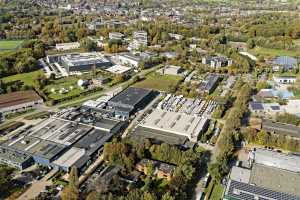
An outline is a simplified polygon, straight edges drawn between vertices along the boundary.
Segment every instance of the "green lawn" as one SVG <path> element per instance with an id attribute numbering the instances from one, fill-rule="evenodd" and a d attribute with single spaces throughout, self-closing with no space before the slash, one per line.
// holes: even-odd
<path id="1" fill-rule="evenodd" d="M 287 56 L 300 56 L 300 51 L 294 50 L 289 50 L 275 49 L 259 47 L 255 47 L 254 49 L 249 50 L 250 53 L 255 55 L 258 56 L 260 55 L 268 57 L 282 56 L 286 55 Z"/>
<path id="2" fill-rule="evenodd" d="M 183 77 L 171 75 L 161 75 L 157 73 L 151 73 L 143 80 L 134 84 L 134 87 L 137 87 L 151 89 L 162 91 L 168 91 L 171 87 L 175 87 L 179 82 L 182 78 Z"/>
<path id="3" fill-rule="evenodd" d="M 23 40 L 0 40 L 0 50 L 9 50 L 14 49 L 20 46 L 23 42 Z"/>
<path id="4" fill-rule="evenodd" d="M 27 73 L 18 74 L 6 77 L 3 78 L 4 82 L 10 82 L 19 80 L 23 82 L 25 86 L 26 85 L 31 86 L 33 85 L 33 81 L 39 74 L 43 74 L 42 70 L 39 70 L 35 71 Z"/>
<path id="5" fill-rule="evenodd" d="M 212 191 L 210 198 L 212 200 L 221 200 L 222 198 L 223 190 L 224 190 L 222 186 L 220 185 L 222 184 L 215 184 Z"/>
<path id="6" fill-rule="evenodd" d="M 69 76 L 69 77 L 62 78 L 54 81 L 45 87 L 45 89 L 44 89 L 47 94 L 49 94 L 49 97 L 55 100 L 56 100 L 67 97 L 77 95 L 84 91 L 77 86 L 77 81 L 80 79 L 73 76 Z M 60 94 L 59 91 L 62 87 L 70 91 L 64 94 Z M 55 90 L 55 93 L 51 92 L 52 88 L 56 89 Z M 72 90 L 70 87 L 71 85 L 73 88 Z"/>

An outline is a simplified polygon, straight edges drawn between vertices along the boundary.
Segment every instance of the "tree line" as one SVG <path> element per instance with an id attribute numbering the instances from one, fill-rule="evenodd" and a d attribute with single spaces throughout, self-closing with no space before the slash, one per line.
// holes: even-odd
<path id="1" fill-rule="evenodd" d="M 209 167 L 209 171 L 212 177 L 217 181 L 221 181 L 224 175 L 229 172 L 229 168 L 228 164 L 232 158 L 236 145 L 241 139 L 241 135 L 239 130 L 242 124 L 242 119 L 247 111 L 248 109 L 248 102 L 250 98 L 252 88 L 246 83 L 241 86 L 237 88 L 238 93 L 232 107 L 229 111 L 228 115 L 224 123 L 224 125 L 217 142 L 217 153 L 216 162 L 212 163 Z"/>

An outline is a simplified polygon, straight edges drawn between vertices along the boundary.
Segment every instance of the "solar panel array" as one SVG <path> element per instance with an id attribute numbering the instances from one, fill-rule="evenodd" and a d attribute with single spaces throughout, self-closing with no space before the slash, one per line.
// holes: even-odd
<path id="1" fill-rule="evenodd" d="M 242 200 L 300 200 L 300 197 L 280 192 L 278 192 L 260 187 L 232 180 L 227 184 L 230 184 L 229 187 L 228 191 L 226 195 L 231 197 L 234 198 Z"/>
<path id="2" fill-rule="evenodd" d="M 264 108 L 262 104 L 260 103 L 254 102 L 250 102 L 250 106 L 251 106 L 253 110 L 263 110 Z"/>

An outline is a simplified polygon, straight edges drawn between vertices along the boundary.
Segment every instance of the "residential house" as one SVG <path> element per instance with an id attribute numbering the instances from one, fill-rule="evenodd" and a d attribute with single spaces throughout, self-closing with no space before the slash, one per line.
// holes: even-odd
<path id="1" fill-rule="evenodd" d="M 153 164 L 154 170 L 154 175 L 155 175 L 159 178 L 164 179 L 171 180 L 173 176 L 173 174 L 176 168 L 176 166 L 165 163 L 159 161 L 147 159 L 143 159 L 138 163 L 136 165 L 136 169 L 141 172 L 142 172 L 147 175 L 149 173 L 148 170 L 149 165 Z"/>

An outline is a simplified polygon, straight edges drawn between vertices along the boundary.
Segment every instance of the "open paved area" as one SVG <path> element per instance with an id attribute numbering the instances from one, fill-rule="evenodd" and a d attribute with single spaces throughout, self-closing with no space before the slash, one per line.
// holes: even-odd
<path id="1" fill-rule="evenodd" d="M 46 186 L 50 186 L 52 185 L 52 181 L 47 179 L 51 178 L 55 173 L 59 172 L 57 170 L 53 169 L 42 179 L 41 180 L 32 182 L 32 184 L 29 189 L 24 192 L 18 199 L 19 200 L 31 200 L 38 196 L 41 191 L 45 190 Z"/>

